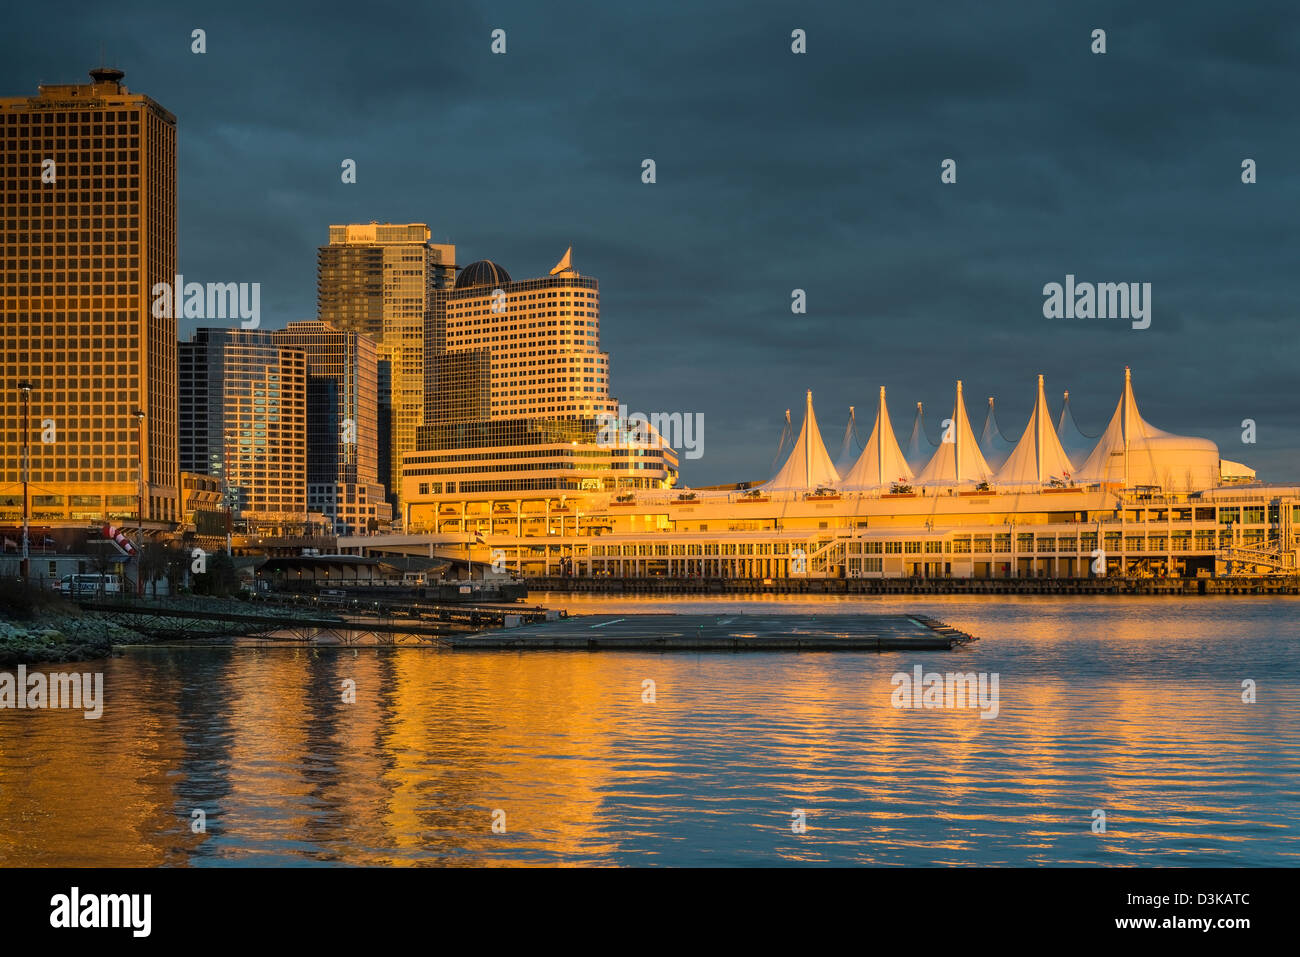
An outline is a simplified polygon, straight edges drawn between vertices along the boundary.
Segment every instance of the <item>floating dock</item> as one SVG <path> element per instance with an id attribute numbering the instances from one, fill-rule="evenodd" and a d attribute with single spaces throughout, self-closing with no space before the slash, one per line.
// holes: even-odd
<path id="1" fill-rule="evenodd" d="M 734 651 L 850 651 L 949 650 L 977 639 L 941 621 L 918 615 L 853 614 L 847 615 L 758 614 L 600 614 L 567 617 L 500 630 L 442 637 L 438 645 L 455 649 L 539 650 Z"/>

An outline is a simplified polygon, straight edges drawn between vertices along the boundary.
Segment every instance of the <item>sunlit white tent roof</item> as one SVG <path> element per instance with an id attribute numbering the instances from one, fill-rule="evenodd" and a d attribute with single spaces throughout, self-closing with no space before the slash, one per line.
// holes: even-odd
<path id="1" fill-rule="evenodd" d="M 839 453 L 834 463 L 838 474 L 845 475 L 852 467 L 859 455 L 858 443 L 856 439 L 856 430 L 855 407 L 849 406 L 849 416 Z"/>
<path id="2" fill-rule="evenodd" d="M 886 403 L 885 389 L 882 385 L 879 391 L 878 409 L 874 426 L 866 445 L 856 463 L 842 481 L 841 487 L 847 489 L 863 489 L 887 486 L 894 482 L 906 482 L 912 480 L 913 474 L 898 444 L 889 416 Z"/>
<path id="3" fill-rule="evenodd" d="M 914 472 L 919 471 L 933 455 L 934 445 L 930 442 L 925 430 L 923 419 L 923 407 L 921 402 L 917 402 L 914 421 L 905 452 L 905 459 Z"/>
<path id="4" fill-rule="evenodd" d="M 1128 487 L 1148 485 L 1175 491 L 1198 490 L 1217 487 L 1220 480 L 1220 463 L 1217 445 L 1210 440 L 1176 435 L 1154 428 L 1143 420 L 1138 410 L 1132 388 L 1130 371 L 1126 366 L 1123 392 L 1111 421 L 1091 454 L 1078 471 L 1075 480 L 1088 483 L 1111 483 Z"/>
<path id="5" fill-rule="evenodd" d="M 1057 436 L 1068 457 L 1077 464 L 1085 461 L 1096 446 L 1097 440 L 1084 435 L 1076 424 L 1069 406 L 1069 391 L 1065 390 L 1063 405 L 1057 426 Z"/>
<path id="6" fill-rule="evenodd" d="M 790 455 L 776 476 L 762 487 L 768 490 L 787 490 L 810 491 L 823 486 L 830 486 L 838 482 L 839 477 L 824 444 L 817 425 L 813 408 L 812 393 L 807 391 L 804 420 L 798 437 Z"/>
<path id="7" fill-rule="evenodd" d="M 989 397 L 985 423 L 979 442 L 980 449 L 988 465 L 994 469 L 1000 468 L 1016 445 L 1004 437 L 1000 431 L 995 417 L 993 397 Z"/>
<path id="8" fill-rule="evenodd" d="M 962 381 L 957 380 L 956 397 L 950 427 L 946 427 L 941 442 L 928 463 L 916 478 L 917 484 L 933 486 L 952 486 L 987 481 L 994 475 L 982 455 L 970 425 L 962 393 Z"/>
<path id="9" fill-rule="evenodd" d="M 1070 477 L 1073 468 L 1052 426 L 1044 389 L 1044 376 L 1038 375 L 1036 403 L 1021 439 L 997 473 L 994 480 L 1000 489 L 1037 488 L 1047 484 L 1054 478 L 1064 480 Z"/>

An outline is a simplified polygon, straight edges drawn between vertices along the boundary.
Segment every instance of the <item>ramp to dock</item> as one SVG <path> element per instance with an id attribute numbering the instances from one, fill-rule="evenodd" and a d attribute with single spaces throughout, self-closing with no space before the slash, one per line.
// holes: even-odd
<path id="1" fill-rule="evenodd" d="M 940 621 L 923 616 L 861 614 L 847 615 L 753 614 L 702 615 L 698 614 L 600 614 L 575 616 L 487 632 L 445 636 L 442 646 L 458 649 L 558 650 L 563 649 L 605 650 L 838 651 L 949 650 L 977 639 Z"/>

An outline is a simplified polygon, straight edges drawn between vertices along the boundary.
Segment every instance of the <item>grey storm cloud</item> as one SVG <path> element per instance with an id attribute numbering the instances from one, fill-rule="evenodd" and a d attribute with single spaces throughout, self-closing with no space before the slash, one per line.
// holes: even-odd
<path id="1" fill-rule="evenodd" d="M 1065 388 L 1083 430 L 1097 435 L 1113 410 L 1127 364 L 1146 418 L 1163 429 L 1207 436 L 1268 479 L 1299 478 L 1300 427 L 1294 421 L 1297 279 L 1294 215 L 1300 195 L 1300 143 L 1293 119 L 1300 12 L 1291 3 L 1140 5 L 1122 2 L 850 4 L 725 3 L 587 4 L 453 3 L 21 5 L 8 12 L 0 88 L 6 96 L 34 92 L 37 82 L 79 82 L 102 55 L 179 118 L 179 268 L 191 277 L 262 282 L 265 323 L 274 327 L 315 313 L 315 252 L 332 222 L 427 221 L 437 241 L 456 242 L 459 262 L 492 257 L 518 277 L 543 274 L 572 243 L 577 268 L 602 280 L 602 344 L 613 353 L 613 390 L 632 410 L 703 412 L 706 456 L 683 464 L 688 485 L 763 478 L 771 467 L 785 412 L 813 388 L 825 440 L 836 451 L 851 403 L 866 434 L 878 384 L 887 386 L 896 429 L 906 435 L 918 400 L 935 438 L 959 377 L 978 429 L 987 395 L 996 395 L 1002 429 L 1017 435 L 1032 405 L 1035 374 L 1044 372 L 1054 413 Z M 1141 332 L 1120 321 L 1044 319 L 1042 287 L 1070 273 L 1081 281 L 1152 282 L 1153 325 Z M 490 30 L 507 30 L 508 54 L 490 54 Z M 1243 158 L 1259 162 L 1259 183 L 1240 183 Z M 940 184 L 940 161 L 957 160 L 958 183 Z M 1257 421 L 1258 445 L 1242 446 L 1240 422 Z M 206 30 L 208 53 L 190 53 L 190 30 Z M 790 53 L 792 29 L 807 31 L 808 54 Z M 1108 53 L 1089 52 L 1092 29 L 1106 29 Z M 807 315 L 790 313 L 793 288 L 807 291 Z M 357 160 L 357 184 L 339 182 L 344 158 Z M 641 160 L 656 160 L 658 183 L 641 183 Z"/>

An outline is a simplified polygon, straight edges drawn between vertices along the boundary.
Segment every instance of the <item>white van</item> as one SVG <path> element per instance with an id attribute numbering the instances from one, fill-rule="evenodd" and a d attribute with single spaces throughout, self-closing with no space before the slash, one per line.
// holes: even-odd
<path id="1" fill-rule="evenodd" d="M 119 596 L 122 592 L 121 575 L 110 573 L 82 573 L 65 576 L 61 579 L 59 587 L 61 594 L 70 597 Z"/>

